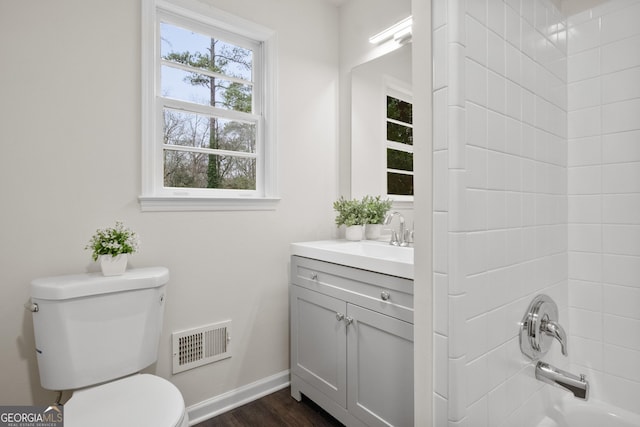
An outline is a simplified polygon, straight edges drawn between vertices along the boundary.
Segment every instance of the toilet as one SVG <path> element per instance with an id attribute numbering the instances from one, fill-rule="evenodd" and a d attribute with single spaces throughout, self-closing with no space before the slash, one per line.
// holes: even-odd
<path id="1" fill-rule="evenodd" d="M 121 427 L 188 427 L 188 418 L 182 394 L 171 382 L 157 376 L 139 372 L 156 361 L 163 320 L 166 288 L 170 273 L 163 267 L 128 269 L 123 275 L 106 277 L 99 273 L 80 274 L 36 279 L 31 284 L 31 300 L 37 357 L 42 388 L 53 390 L 73 390 L 72 396 L 64 405 L 64 427 L 97 427 L 117 425 Z"/>

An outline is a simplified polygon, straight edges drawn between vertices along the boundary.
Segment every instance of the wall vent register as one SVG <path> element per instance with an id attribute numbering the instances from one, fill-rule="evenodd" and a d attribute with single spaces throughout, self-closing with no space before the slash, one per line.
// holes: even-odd
<path id="1" fill-rule="evenodd" d="M 172 335 L 173 374 L 177 373 L 231 357 L 230 345 L 231 333 L 231 320 L 174 333 Z"/>

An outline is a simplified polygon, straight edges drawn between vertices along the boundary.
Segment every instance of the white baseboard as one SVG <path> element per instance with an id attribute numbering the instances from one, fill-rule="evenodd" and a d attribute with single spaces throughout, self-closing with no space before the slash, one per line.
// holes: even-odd
<path id="1" fill-rule="evenodd" d="M 248 403 L 289 386 L 290 382 L 290 374 L 289 369 L 265 378 L 196 404 L 192 405 L 187 408 L 189 419 L 189 425 L 194 425 Z"/>

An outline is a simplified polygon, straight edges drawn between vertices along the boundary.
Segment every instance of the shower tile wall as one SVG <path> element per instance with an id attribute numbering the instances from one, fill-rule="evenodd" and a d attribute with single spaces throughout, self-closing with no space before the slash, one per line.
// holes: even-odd
<path id="1" fill-rule="evenodd" d="M 533 297 L 542 291 L 552 296 L 559 305 L 561 324 L 569 328 L 568 300 L 567 195 L 567 65 L 565 20 L 551 2 L 546 0 L 433 0 L 434 82 L 434 295 L 435 363 L 434 406 L 437 426 L 533 426 L 543 417 L 545 403 L 557 394 L 534 378 L 533 366 L 520 351 L 518 343 L 518 324 Z M 546 360 L 568 369 L 568 360 L 560 355 L 559 346 L 555 344 Z"/>
<path id="2" fill-rule="evenodd" d="M 586 372 L 592 383 L 592 396 L 640 413 L 640 230 L 640 25 L 640 0 L 616 0 L 569 18 L 568 65 L 568 127 L 569 303 L 571 355 L 572 370 Z"/>

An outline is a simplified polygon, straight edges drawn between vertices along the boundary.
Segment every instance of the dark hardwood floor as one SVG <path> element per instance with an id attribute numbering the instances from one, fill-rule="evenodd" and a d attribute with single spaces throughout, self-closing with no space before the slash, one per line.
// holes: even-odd
<path id="1" fill-rule="evenodd" d="M 302 401 L 298 402 L 290 396 L 290 388 L 286 388 L 223 414 L 195 425 L 194 427 L 312 427 L 342 427 L 342 424 L 304 396 Z"/>

